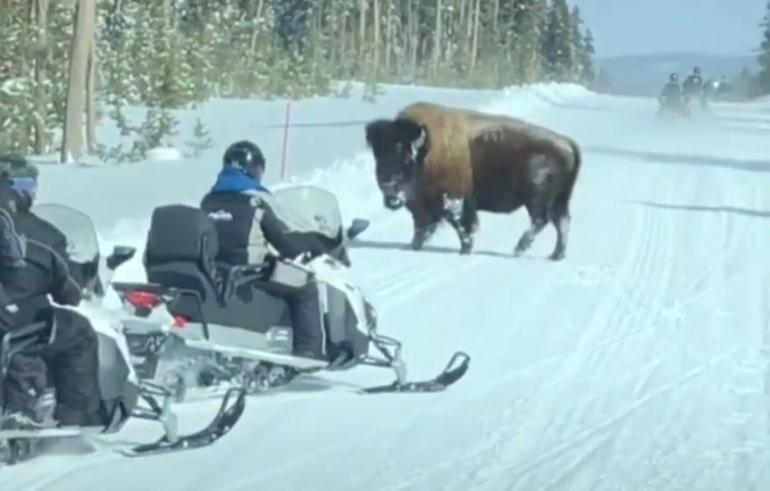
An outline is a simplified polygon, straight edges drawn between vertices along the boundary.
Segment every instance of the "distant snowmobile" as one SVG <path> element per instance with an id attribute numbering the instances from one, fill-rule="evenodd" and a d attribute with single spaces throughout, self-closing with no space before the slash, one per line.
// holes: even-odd
<path id="1" fill-rule="evenodd" d="M 703 80 L 701 74 L 700 68 L 696 66 L 691 75 L 689 75 L 683 84 L 683 94 L 686 102 L 689 106 L 693 102 L 698 101 L 703 108 L 707 108 L 707 96 Z"/>
<path id="2" fill-rule="evenodd" d="M 55 410 L 55 388 L 50 383 L 48 390 L 37 398 L 36 412 L 43 416 L 37 427 L 31 427 L 28 421 L 23 425 L 16 424 L 12 416 L 0 415 L 0 464 L 12 464 L 32 458 L 37 452 L 37 444 L 42 440 L 115 433 L 120 431 L 130 417 L 158 421 L 164 427 L 164 435 L 157 442 L 118 450 L 125 455 L 134 456 L 210 445 L 229 431 L 238 421 L 245 407 L 245 390 L 233 388 L 225 395 L 218 413 L 207 427 L 196 433 L 184 436 L 178 435 L 175 415 L 169 406 L 173 393 L 149 382 L 140 380 L 134 370 L 120 323 L 95 301 L 92 292 L 87 291 L 85 297 L 92 297 L 73 309 L 86 316 L 97 335 L 99 355 L 99 382 L 102 402 L 111 418 L 106 426 L 82 427 L 59 427 L 51 417 Z M 72 260 L 81 265 L 94 276 L 98 276 L 100 263 L 105 259 L 99 255 L 98 243 L 89 218 L 73 209 L 40 205 L 35 210 L 60 226 L 64 221 L 63 233 L 75 231 L 76 235 L 68 235 L 69 252 Z M 42 322 L 5 334 L 0 343 L 0 407 L 3 407 L 3 386 L 12 357 L 30 352 L 50 342 L 56 334 L 56 326 Z M 131 248 L 118 248 L 105 261 L 110 272 L 131 258 L 135 251 Z M 98 284 L 89 278 L 89 285 Z"/>
<path id="3" fill-rule="evenodd" d="M 669 75 L 669 80 L 663 88 L 658 98 L 659 106 L 657 113 L 659 117 L 668 114 L 686 118 L 690 117 L 690 110 L 680 87 L 678 76 L 675 72 Z"/>
<path id="4" fill-rule="evenodd" d="M 195 393 L 205 388 L 235 387 L 253 394 L 286 384 L 299 375 L 324 370 L 346 370 L 361 364 L 394 369 L 397 379 L 390 385 L 362 389 L 363 393 L 441 391 L 465 375 L 470 359 L 466 353 L 456 352 L 442 373 L 434 379 L 420 382 L 409 382 L 406 377 L 406 366 L 402 359 L 400 342 L 377 333 L 375 311 L 347 276 L 346 271 L 350 265 L 346 245 L 369 226 L 367 220 L 357 219 L 344 231 L 336 196 L 315 186 L 295 186 L 275 191 L 274 198 L 288 212 L 303 215 L 319 225 L 317 231 L 338 244 L 326 254 L 312 258 L 298 258 L 294 261 L 276 260 L 260 269 L 249 266 L 227 266 L 215 263 L 215 226 L 212 219 L 197 208 L 180 205 L 161 206 L 153 212 L 145 257 L 152 256 L 152 265 L 144 264 L 149 283 L 110 283 L 121 299 L 125 313 L 122 319 L 133 363 L 139 377 L 175 393 L 178 401 L 185 399 L 192 388 Z M 292 288 L 300 286 L 312 277 L 322 285 L 327 343 L 331 356 L 328 362 L 292 356 L 292 330 L 287 306 L 283 300 L 255 287 L 262 282 L 270 282 L 273 287 Z M 185 249 L 161 250 L 170 243 L 191 245 Z M 384 357 L 374 357 L 368 353 L 372 346 Z"/>

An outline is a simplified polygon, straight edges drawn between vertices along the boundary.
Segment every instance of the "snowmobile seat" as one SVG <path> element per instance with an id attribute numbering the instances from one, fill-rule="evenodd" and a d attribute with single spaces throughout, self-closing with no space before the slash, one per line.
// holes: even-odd
<path id="1" fill-rule="evenodd" d="M 265 271 L 256 271 L 250 266 L 232 266 L 217 262 L 219 243 L 215 222 L 202 210 L 187 205 L 167 205 L 156 208 L 153 212 L 145 250 L 144 263 L 148 281 L 167 287 L 196 291 L 200 297 L 200 301 L 192 295 L 182 296 L 178 301 L 168 307 L 172 315 L 182 316 L 191 322 L 230 327 L 265 333 L 276 325 L 290 326 L 287 305 L 280 295 L 280 290 L 276 290 L 276 294 L 270 293 L 270 278 L 286 268 L 276 263 Z M 260 281 L 263 272 L 267 279 Z"/>

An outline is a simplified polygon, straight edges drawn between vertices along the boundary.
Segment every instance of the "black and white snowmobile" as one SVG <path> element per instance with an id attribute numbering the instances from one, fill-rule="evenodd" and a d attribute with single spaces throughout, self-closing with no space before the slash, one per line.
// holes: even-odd
<path id="1" fill-rule="evenodd" d="M 343 226 L 338 201 L 332 193 L 316 186 L 294 186 L 276 191 L 273 196 L 277 206 L 310 224 L 329 244 L 329 252 L 315 258 L 301 257 L 291 261 L 275 259 L 262 267 L 224 265 L 217 262 L 218 241 L 214 221 L 200 209 L 183 205 L 160 206 L 153 211 L 144 258 L 147 283 L 112 283 L 128 315 L 122 319 L 137 373 L 142 377 L 175 392 L 181 401 L 190 390 L 234 386 L 258 393 L 286 384 L 298 375 L 325 370 L 345 370 L 361 364 L 394 369 L 397 378 L 391 385 L 362 389 L 364 393 L 385 392 L 422 392 L 442 390 L 463 376 L 468 368 L 469 356 L 457 351 L 440 375 L 431 380 L 410 383 L 406 377 L 406 366 L 401 357 L 401 342 L 377 333 L 375 310 L 348 276 L 347 244 L 368 227 L 368 221 L 357 218 L 347 230 Z M 298 289 L 311 280 L 319 282 L 329 360 L 322 361 L 292 356 L 292 327 L 286 302 L 268 291 Z M 373 346 L 381 356 L 369 354 Z"/>
<path id="2" fill-rule="evenodd" d="M 55 389 L 50 383 L 47 390 L 38 395 L 36 411 L 40 418 L 19 423 L 16 417 L 3 412 L 0 416 L 0 463 L 11 464 L 34 457 L 40 440 L 95 436 L 119 432 L 130 418 L 136 418 L 160 422 L 165 432 L 157 442 L 117 450 L 126 455 L 131 456 L 194 448 L 209 445 L 228 432 L 236 424 L 244 410 L 246 391 L 235 388 L 230 390 L 223 399 L 218 412 L 208 426 L 193 434 L 179 436 L 175 416 L 170 404 L 175 394 L 137 376 L 131 361 L 127 343 L 118 317 L 101 307 L 99 271 L 105 262 L 110 274 L 121 264 L 131 259 L 135 252 L 133 248 L 116 248 L 108 258 L 100 256 L 97 238 L 91 221 L 86 215 L 66 206 L 40 204 L 34 209 L 37 214 L 58 226 L 68 238 L 68 251 L 77 275 L 87 283 L 84 299 L 78 307 L 60 307 L 74 310 L 87 318 L 97 335 L 99 363 L 98 377 L 102 403 L 109 417 L 107 425 L 88 427 L 60 427 L 51 416 L 55 409 Z M 3 408 L 3 385 L 13 356 L 33 353 L 53 341 L 56 334 L 56 325 L 47 323 L 38 323 L 4 335 L 0 342 L 0 408 Z"/>

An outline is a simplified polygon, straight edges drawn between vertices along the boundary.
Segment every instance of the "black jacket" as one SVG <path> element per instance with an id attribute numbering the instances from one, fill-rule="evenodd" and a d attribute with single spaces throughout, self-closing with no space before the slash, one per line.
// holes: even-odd
<path id="1" fill-rule="evenodd" d="M 318 233 L 293 231 L 275 212 L 262 192 L 253 191 L 241 192 L 213 192 L 204 196 L 200 206 L 216 223 L 220 245 L 220 250 L 217 260 L 231 264 L 261 264 L 268 253 L 267 244 L 271 245 L 282 257 L 292 258 L 304 253 L 317 255 L 329 250 L 329 246 Z"/>
<path id="2" fill-rule="evenodd" d="M 35 321 L 49 318 L 51 311 L 51 305 L 47 297 L 49 293 L 56 303 L 64 305 L 77 305 L 81 299 L 81 287 L 70 274 L 66 257 L 66 237 L 52 225 L 27 211 L 16 212 L 13 217 L 16 232 L 26 238 L 25 264 L 20 268 L 4 268 L 0 273 L 0 281 L 2 285 L 4 298 L 0 299 L 0 325 L 5 329 L 21 327 Z"/>

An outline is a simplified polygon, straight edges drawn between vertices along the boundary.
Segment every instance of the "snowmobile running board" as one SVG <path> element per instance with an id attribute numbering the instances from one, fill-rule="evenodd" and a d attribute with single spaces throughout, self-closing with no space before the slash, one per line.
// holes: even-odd
<path id="1" fill-rule="evenodd" d="M 147 409 L 135 408 L 132 417 L 160 422 L 164 428 L 164 435 L 155 442 L 138 445 L 128 449 L 114 449 L 126 457 L 136 457 L 154 455 L 204 447 L 212 444 L 228 433 L 239 420 L 245 410 L 246 391 L 241 388 L 231 388 L 226 392 L 216 415 L 206 427 L 196 432 L 181 436 L 177 434 L 176 415 L 170 411 L 167 391 L 162 388 L 144 382 L 140 396 L 151 408 Z M 40 427 L 0 430 L 0 443 L 6 441 L 5 455 L 0 456 L 0 464 L 14 464 L 34 457 L 34 442 L 38 440 L 84 436 L 95 436 L 110 432 L 101 427 Z M 163 405 L 158 404 L 154 396 L 155 390 L 165 396 Z M 104 445 L 110 447 L 110 442 Z"/>

